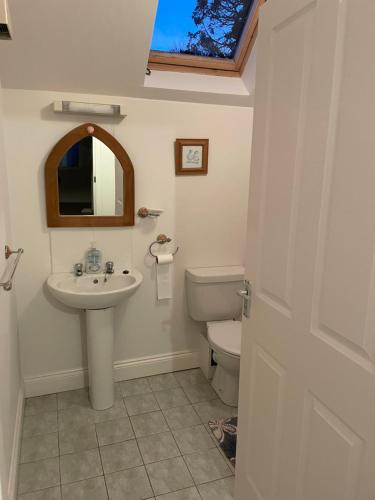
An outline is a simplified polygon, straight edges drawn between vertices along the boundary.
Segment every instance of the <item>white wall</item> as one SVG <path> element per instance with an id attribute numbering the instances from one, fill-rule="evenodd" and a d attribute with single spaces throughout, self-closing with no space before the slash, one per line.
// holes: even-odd
<path id="1" fill-rule="evenodd" d="M 33 91 L 4 90 L 5 133 L 15 244 L 25 247 L 25 254 L 18 280 L 17 298 L 22 364 L 29 392 L 45 392 L 44 379 L 41 375 L 70 370 L 73 377 L 86 362 L 83 313 L 63 307 L 46 292 L 45 281 L 51 271 L 69 271 L 74 263 L 80 260 L 93 238 L 104 253 L 104 260 L 114 260 L 116 269 L 136 266 L 144 275 L 144 282 L 136 294 L 116 309 L 116 361 L 122 361 L 186 351 L 185 361 L 189 366 L 196 358 L 187 354 L 197 349 L 199 326 L 189 318 L 186 309 L 184 283 L 184 269 L 188 266 L 239 264 L 243 262 L 246 224 L 252 117 L 252 109 L 245 108 L 97 96 L 74 95 Z M 52 114 L 51 101 L 60 99 L 85 100 L 93 102 L 117 102 L 126 106 L 127 118 L 119 124 L 96 120 L 119 140 L 126 149 L 135 167 L 136 210 L 141 206 L 164 208 L 166 212 L 157 220 L 136 220 L 135 228 L 103 229 L 50 229 L 46 227 L 44 192 L 44 163 L 49 152 L 62 135 L 89 118 Z M 148 246 L 161 231 L 167 234 L 181 247 L 175 261 L 174 300 L 157 302 L 155 292 L 155 269 L 153 260 L 147 255 Z M 209 173 L 207 177 L 174 177 L 174 139 L 179 138 L 210 138 Z M 133 371 L 124 370 L 119 376 L 133 375 Z M 57 386 L 62 374 L 56 374 L 54 390 Z"/>
<path id="2" fill-rule="evenodd" d="M 16 323 L 15 290 L 7 292 L 0 288 L 0 499 L 5 500 L 11 500 L 15 491 L 16 464 L 17 460 L 20 422 L 20 417 L 22 413 L 23 389 L 20 372 L 18 337 Z M 6 244 L 12 245 L 9 223 L 9 202 L 7 188 L 7 180 L 5 162 L 5 154 L 3 142 L 3 135 L 1 91 L 0 86 L 0 282 L 7 278 L 9 270 L 9 264 L 4 257 L 3 250 Z"/>

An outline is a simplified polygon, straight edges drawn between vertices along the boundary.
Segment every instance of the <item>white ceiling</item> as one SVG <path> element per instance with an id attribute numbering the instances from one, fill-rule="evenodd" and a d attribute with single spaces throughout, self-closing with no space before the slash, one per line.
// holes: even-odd
<path id="1" fill-rule="evenodd" d="M 166 88 L 153 88 L 149 82 L 145 85 L 145 74 L 157 5 L 157 0 L 11 0 L 9 4 L 13 38 L 11 41 L 0 41 L 0 78 L 3 87 L 36 90 L 48 90 L 150 98 L 226 104 L 245 106 L 251 105 L 251 99 L 247 93 L 210 91 L 210 82 L 217 77 L 207 76 L 207 84 L 203 92 L 201 84 L 195 92 L 190 85 L 188 90 L 166 85 Z"/>

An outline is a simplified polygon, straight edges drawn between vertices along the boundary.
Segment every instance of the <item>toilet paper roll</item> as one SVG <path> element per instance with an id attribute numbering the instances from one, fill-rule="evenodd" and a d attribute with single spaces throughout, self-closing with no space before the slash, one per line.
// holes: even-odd
<path id="1" fill-rule="evenodd" d="M 158 264 L 160 265 L 169 264 L 173 262 L 173 255 L 171 254 L 164 254 L 162 255 L 158 255 L 156 259 Z"/>
<path id="2" fill-rule="evenodd" d="M 172 299 L 172 272 L 173 254 L 165 254 L 157 256 L 157 266 L 156 264 L 157 272 L 157 292 L 158 300 L 168 299 Z"/>

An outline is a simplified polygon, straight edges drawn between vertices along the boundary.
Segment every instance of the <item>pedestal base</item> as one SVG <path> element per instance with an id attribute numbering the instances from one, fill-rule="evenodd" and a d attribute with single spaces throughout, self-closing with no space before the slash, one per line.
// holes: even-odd
<path id="1" fill-rule="evenodd" d="M 93 408 L 97 410 L 103 410 L 112 407 L 114 403 L 113 357 L 114 331 L 114 308 L 94 310 L 86 310 L 87 338 L 89 385 L 90 400 Z"/>

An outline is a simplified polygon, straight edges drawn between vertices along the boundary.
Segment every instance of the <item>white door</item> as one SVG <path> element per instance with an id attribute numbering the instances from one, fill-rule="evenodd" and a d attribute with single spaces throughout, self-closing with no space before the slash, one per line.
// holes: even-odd
<path id="1" fill-rule="evenodd" d="M 116 181 L 115 170 L 116 158 L 111 150 L 102 142 L 94 137 L 93 138 L 93 184 L 94 206 L 94 214 L 100 216 L 111 216 L 116 215 Z"/>
<path id="2" fill-rule="evenodd" d="M 19 362 L 17 322 L 14 290 L 7 292 L 0 288 L 0 500 L 13 500 L 16 496 L 16 463 L 14 459 L 17 425 L 20 425 L 20 403 L 23 399 L 23 394 Z M 7 261 L 4 254 L 4 248 L 6 244 L 13 246 L 10 231 L 8 188 L 5 161 L 5 152 L 3 140 L 2 90 L 0 86 L 0 281 L 7 281 L 14 257 L 14 255 Z M 18 274 L 22 266 L 22 262 L 18 270 Z"/>
<path id="3" fill-rule="evenodd" d="M 246 275 L 253 285 L 253 301 L 250 319 L 244 319 L 241 370 L 236 500 L 375 500 L 375 57 L 375 0 L 268 0 L 262 10 L 258 40 L 255 115 L 248 228 Z"/>

